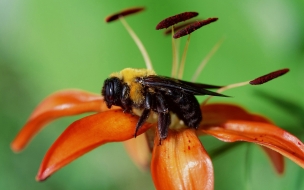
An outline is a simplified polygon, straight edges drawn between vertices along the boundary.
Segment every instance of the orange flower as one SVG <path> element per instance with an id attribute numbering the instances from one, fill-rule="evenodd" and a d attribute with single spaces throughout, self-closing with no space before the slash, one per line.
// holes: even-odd
<path id="1" fill-rule="evenodd" d="M 274 125 L 261 116 L 249 113 L 240 107 L 235 105 L 217 103 L 219 104 L 208 104 L 200 107 L 204 115 L 204 119 L 197 131 L 193 129 L 178 126 L 179 129 L 170 129 L 168 136 L 160 145 L 158 135 L 155 135 L 151 165 L 152 176 L 157 189 L 185 189 L 203 187 L 206 189 L 213 189 L 213 170 L 212 163 L 208 155 L 203 146 L 198 139 L 197 134 L 209 134 L 225 142 L 244 141 L 252 142 L 267 147 L 273 161 L 278 171 L 283 172 L 283 161 L 277 152 L 287 157 L 302 167 L 304 167 L 304 146 L 302 142 L 294 136 Z M 83 118 L 72 123 L 61 135 L 50 148 L 44 158 L 41 165 L 37 177 L 38 181 L 44 180 L 56 171 L 80 156 L 101 145 L 110 142 L 119 142 L 128 140 L 133 138 L 135 126 L 139 117 L 129 114 L 123 113 L 121 109 L 114 109 L 108 110 L 102 97 L 98 95 L 79 90 L 64 90 L 53 94 L 47 98 L 36 108 L 25 125 L 12 143 L 11 146 L 14 151 L 21 151 L 25 146 L 38 131 L 49 122 L 60 117 L 68 116 L 93 111 L 98 113 Z M 150 128 L 156 128 L 156 123 L 146 123 L 137 133 L 142 134 Z M 270 149 L 277 151 L 273 153 Z M 181 124 L 177 123 L 176 126 Z"/>
<path id="2" fill-rule="evenodd" d="M 273 163 L 278 173 L 282 173 L 284 169 L 284 163 L 282 155 L 290 159 L 304 168 L 304 145 L 299 139 L 273 124 L 264 117 L 249 113 L 239 106 L 224 103 L 206 104 L 206 100 L 201 106 L 201 111 L 203 115 L 203 120 L 197 130 L 186 127 L 177 117 L 173 115 L 167 138 L 160 140 L 156 122 L 146 123 L 137 131 L 138 138 L 134 139 L 135 127 L 138 121 L 139 117 L 128 113 L 124 113 L 120 107 L 113 107 L 109 110 L 102 96 L 80 90 L 65 90 L 54 93 L 41 102 L 34 111 L 25 125 L 11 144 L 11 148 L 16 152 L 21 151 L 41 128 L 57 118 L 91 112 L 97 112 L 74 122 L 64 131 L 47 152 L 42 162 L 36 178 L 39 182 L 44 180 L 58 170 L 82 155 L 101 145 L 111 142 L 125 142 L 126 147 L 137 164 L 144 168 L 150 163 L 148 154 L 152 151 L 151 168 L 152 178 L 157 189 L 214 189 L 214 177 L 211 159 L 198 138 L 198 135 L 209 134 L 225 142 L 246 141 L 262 145 Z M 116 19 L 120 19 L 137 43 L 146 61 L 147 68 L 152 69 L 150 60 L 140 41 L 122 17 L 129 14 L 141 11 L 144 8 L 133 8 L 108 17 L 107 22 Z M 287 73 L 288 68 L 254 80 L 253 84 L 258 84 Z M 181 78 L 185 57 L 184 56 L 178 73 L 176 64 L 171 75 Z M 200 23 L 185 29 L 187 35 L 190 30 L 194 30 L 206 23 L 202 21 Z M 179 16 L 169 18 L 170 24 L 183 19 Z M 240 84 L 225 86 L 222 90 L 239 85 Z M 154 139 L 154 144 L 149 145 L 150 139 Z M 192 15 L 192 13 L 183 13 L 182 15 Z"/>

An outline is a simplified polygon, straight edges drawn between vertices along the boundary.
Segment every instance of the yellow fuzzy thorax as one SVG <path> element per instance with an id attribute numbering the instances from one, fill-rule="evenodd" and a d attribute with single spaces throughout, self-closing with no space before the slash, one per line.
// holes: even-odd
<path id="1" fill-rule="evenodd" d="M 153 70 L 143 69 L 138 69 L 126 68 L 119 72 L 113 73 L 109 76 L 112 77 L 116 77 L 120 79 L 128 85 L 130 89 L 130 98 L 135 104 L 140 105 L 144 100 L 142 85 L 136 82 L 135 83 L 135 78 L 138 77 L 143 77 L 151 75 L 156 75 L 156 74 Z"/>

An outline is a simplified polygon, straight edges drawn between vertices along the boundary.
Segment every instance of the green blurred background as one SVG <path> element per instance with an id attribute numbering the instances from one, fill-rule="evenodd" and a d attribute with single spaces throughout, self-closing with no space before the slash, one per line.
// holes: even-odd
<path id="1" fill-rule="evenodd" d="M 245 0 L 207 1 L 202 0 L 152 1 L 116 1 L 104 0 L 80 1 L 0 0 L 0 167 L 0 189 L 116 189 L 155 189 L 149 172 L 142 172 L 136 168 L 126 153 L 121 143 L 113 143 L 102 146 L 76 160 L 56 173 L 45 182 L 39 183 L 34 179 L 40 163 L 48 148 L 68 125 L 80 116 L 61 119 L 54 122 L 37 135 L 25 151 L 15 155 L 10 149 L 10 143 L 37 104 L 45 97 L 55 91 L 68 88 L 78 88 L 99 93 L 104 79 L 111 73 L 127 67 L 144 68 L 145 66 L 137 47 L 119 22 L 107 24 L 103 21 L 106 16 L 125 8 L 137 6 L 146 6 L 146 11 L 126 19 L 144 43 L 150 55 L 157 73 L 170 76 L 171 58 L 171 37 L 165 37 L 162 32 L 154 29 L 157 23 L 164 18 L 185 11 L 196 11 L 200 13 L 200 18 L 219 17 L 218 21 L 196 32 L 192 35 L 188 54 L 184 79 L 189 80 L 200 62 L 221 38 L 225 38 L 224 43 L 212 58 L 199 78 L 200 82 L 224 85 L 249 80 L 277 69 L 289 67 L 292 71 L 283 77 L 261 86 L 248 86 L 227 91 L 226 94 L 234 97 L 229 99 L 213 98 L 213 102 L 223 101 L 241 104 L 250 111 L 260 113 L 270 118 L 278 125 L 304 140 L 304 82 L 304 0 Z M 243 144 L 213 159 L 215 171 L 215 189 L 304 189 L 303 179 L 304 173 L 303 169 L 286 159 L 286 173 L 279 177 L 274 171 L 268 159 L 258 146 Z M 207 150 L 211 151 L 225 144 L 212 137 L 203 137 L 202 141 Z M 180 40 L 182 48 L 186 38 Z"/>

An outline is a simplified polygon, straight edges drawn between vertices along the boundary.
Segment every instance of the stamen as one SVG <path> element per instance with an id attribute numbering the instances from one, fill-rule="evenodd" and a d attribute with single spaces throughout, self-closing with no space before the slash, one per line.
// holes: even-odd
<path id="1" fill-rule="evenodd" d="M 289 71 L 289 69 L 287 68 L 279 70 L 278 70 L 262 76 L 250 81 L 242 82 L 229 85 L 225 86 L 221 88 L 216 91 L 217 93 L 221 93 L 226 90 L 243 86 L 250 84 L 253 85 L 257 85 L 265 83 L 278 77 L 283 75 Z M 214 96 L 210 96 L 201 104 L 204 105 Z"/>
<path id="2" fill-rule="evenodd" d="M 217 18 L 208 18 L 208 19 L 201 21 L 199 21 L 188 26 L 182 29 L 175 33 L 174 38 L 179 38 L 183 36 L 187 35 L 200 28 L 201 28 L 201 27 L 216 21 L 219 19 Z"/>
<path id="3" fill-rule="evenodd" d="M 144 59 L 147 69 L 153 70 L 152 64 L 148 54 L 144 46 L 138 37 L 132 29 L 127 23 L 123 17 L 121 17 L 123 16 L 119 17 L 119 19 L 122 23 L 133 39 L 138 47 Z"/>
<path id="4" fill-rule="evenodd" d="M 125 16 L 139 12 L 144 10 L 146 8 L 142 7 L 134 7 L 136 8 L 131 8 L 123 10 L 117 13 L 110 15 L 107 17 L 106 17 L 105 21 L 107 22 L 111 22 L 119 19 L 119 17 Z"/>
<path id="5" fill-rule="evenodd" d="M 187 53 L 190 41 L 190 35 L 189 35 L 185 45 L 181 61 L 178 74 L 178 79 L 182 79 L 183 75 L 184 69 L 186 58 Z"/>
<path id="6" fill-rule="evenodd" d="M 216 91 L 218 93 L 222 93 L 222 92 L 227 90 L 230 89 L 239 87 L 243 86 L 248 85 L 250 81 L 244 81 L 246 82 L 242 82 L 228 85 L 221 88 Z"/>
<path id="7" fill-rule="evenodd" d="M 221 88 L 216 91 L 218 93 L 220 93 L 229 89 L 235 88 L 243 86 L 248 85 L 250 81 L 245 81 L 247 82 L 242 82 L 229 85 L 225 86 Z M 204 105 L 214 96 L 209 96 L 203 101 L 202 105 Z"/>
<path id="8" fill-rule="evenodd" d="M 157 30 L 170 27 L 171 26 L 178 23 L 192 18 L 198 15 L 198 13 L 196 12 L 183 12 L 185 13 L 181 13 L 167 18 L 163 20 L 159 23 L 157 24 L 156 28 Z"/>
<path id="9" fill-rule="evenodd" d="M 224 40 L 224 38 L 223 38 L 219 40 L 214 46 L 211 50 L 203 60 L 196 70 L 196 71 L 192 78 L 192 82 L 196 81 L 201 72 L 206 65 L 210 59 L 219 48 L 223 42 Z"/>
<path id="10" fill-rule="evenodd" d="M 262 76 L 255 79 L 249 82 L 252 85 L 259 85 L 267 82 L 274 79 L 287 73 L 290 70 L 287 68 L 279 70 L 278 70 Z"/>
<path id="11" fill-rule="evenodd" d="M 175 41 L 172 37 L 172 70 L 171 75 L 174 79 L 176 76 L 177 71 L 178 67 L 178 63 L 177 58 L 178 57 L 177 52 L 177 47 L 175 43 Z M 173 25 L 171 31 L 173 37 L 174 34 L 174 27 Z"/>
<path id="12" fill-rule="evenodd" d="M 185 23 L 174 25 L 174 30 L 177 31 L 186 27 L 189 25 L 190 25 L 197 22 L 198 21 L 190 21 Z M 167 35 L 168 35 L 172 33 L 172 28 L 171 27 L 169 28 L 166 30 L 165 30 L 164 34 Z"/>

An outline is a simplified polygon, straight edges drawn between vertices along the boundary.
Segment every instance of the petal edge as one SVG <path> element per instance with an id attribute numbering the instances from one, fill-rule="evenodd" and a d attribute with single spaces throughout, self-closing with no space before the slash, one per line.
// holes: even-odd
<path id="1" fill-rule="evenodd" d="M 213 168 L 211 160 L 195 133 L 195 130 L 191 129 L 187 129 L 182 131 L 177 131 L 169 130 L 168 137 L 164 140 L 162 140 L 162 144 L 159 146 L 159 139 L 155 138 L 152 160 L 151 165 L 151 170 L 153 179 L 156 189 L 164 189 L 168 190 L 173 189 L 200 189 L 213 190 L 214 183 L 213 172 Z"/>
<path id="2" fill-rule="evenodd" d="M 135 127 L 139 117 L 130 114 L 126 114 L 119 110 L 110 110 L 107 111 L 88 116 L 76 121 L 69 126 L 54 143 L 46 154 L 42 162 L 36 178 L 39 181 L 44 180 L 56 171 L 74 160 L 82 155 L 103 144 L 110 142 L 117 142 L 127 140 L 134 137 Z M 137 134 L 139 135 L 146 131 L 152 124 L 145 123 Z"/>
<path id="3" fill-rule="evenodd" d="M 38 105 L 29 118 L 29 119 L 12 142 L 11 145 L 11 149 L 16 152 L 22 151 L 32 138 L 46 125 L 52 121 L 61 117 L 75 115 L 87 112 L 92 112 L 103 111 L 108 110 L 101 95 L 99 95 L 76 89 L 69 90 L 64 90 L 56 92 L 46 98 Z"/>

